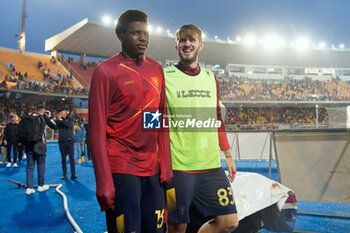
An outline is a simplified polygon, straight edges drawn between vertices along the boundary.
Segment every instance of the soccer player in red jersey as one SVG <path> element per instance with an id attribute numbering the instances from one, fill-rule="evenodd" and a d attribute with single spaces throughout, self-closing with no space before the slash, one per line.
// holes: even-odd
<path id="1" fill-rule="evenodd" d="M 158 130 L 143 129 L 143 113 L 149 111 L 158 111 L 166 114 L 165 87 L 163 69 L 159 63 L 152 60 L 144 55 L 149 43 L 149 36 L 146 13 L 138 10 L 130 9 L 121 14 L 115 29 L 116 34 L 122 45 L 122 51 L 98 65 L 93 74 L 89 97 L 89 134 L 96 181 L 96 195 L 102 211 L 107 211 L 106 216 L 108 232 L 164 232 L 164 211 L 165 207 L 164 182 L 169 183 L 173 175 L 171 167 L 171 161 L 169 139 L 169 133 Z"/>

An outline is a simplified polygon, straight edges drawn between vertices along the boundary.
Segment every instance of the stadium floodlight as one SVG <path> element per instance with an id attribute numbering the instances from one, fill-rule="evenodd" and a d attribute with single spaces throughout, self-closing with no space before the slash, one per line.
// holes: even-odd
<path id="1" fill-rule="evenodd" d="M 104 15 L 106 16 L 103 16 L 102 20 L 103 24 L 108 25 L 110 25 L 112 22 L 112 18 L 108 15 Z"/>
<path id="2" fill-rule="evenodd" d="M 320 49 L 325 49 L 327 45 L 324 41 L 320 41 L 322 42 L 319 42 L 318 47 Z"/>
<path id="3" fill-rule="evenodd" d="M 340 44 L 339 47 L 341 49 L 345 48 L 345 45 L 344 44 Z"/>
<path id="4" fill-rule="evenodd" d="M 204 33 L 202 33 L 202 37 L 203 39 L 206 38 L 206 34 Z"/>
<path id="5" fill-rule="evenodd" d="M 237 43 L 241 42 L 242 38 L 239 36 L 236 37 L 236 42 L 239 42 Z"/>
<path id="6" fill-rule="evenodd" d="M 243 40 L 243 44 L 248 47 L 252 47 L 256 45 L 257 41 L 256 37 L 254 36 L 256 35 L 250 34 L 249 34 L 245 36 Z"/>
<path id="7" fill-rule="evenodd" d="M 297 50 L 302 51 L 306 50 L 306 49 L 310 48 L 311 44 L 310 40 L 309 38 L 305 36 L 302 36 L 298 38 L 295 42 L 294 46 Z"/>
<path id="8" fill-rule="evenodd" d="M 217 39 L 218 39 L 218 36 L 216 34 L 214 38 Z"/>
<path id="9" fill-rule="evenodd" d="M 157 33 L 161 33 L 163 29 L 161 28 L 163 27 L 158 26 L 156 29 L 156 30 Z"/>
<path id="10" fill-rule="evenodd" d="M 148 30 L 150 33 L 153 32 L 153 26 L 150 24 L 148 24 Z"/>
<path id="11" fill-rule="evenodd" d="M 263 45 L 264 48 L 269 49 L 277 49 L 282 47 L 285 46 L 285 39 L 275 34 L 269 34 L 264 37 L 262 41 Z"/>

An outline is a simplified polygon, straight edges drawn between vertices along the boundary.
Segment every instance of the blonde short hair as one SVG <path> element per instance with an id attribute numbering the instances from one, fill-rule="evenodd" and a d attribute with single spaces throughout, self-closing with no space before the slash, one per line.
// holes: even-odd
<path id="1" fill-rule="evenodd" d="M 182 25 L 176 32 L 176 41 L 178 41 L 180 37 L 181 34 L 188 35 L 192 35 L 197 34 L 199 38 L 200 42 L 202 42 L 202 32 L 200 28 L 195 25 L 191 24 L 184 24 L 186 25 Z"/>

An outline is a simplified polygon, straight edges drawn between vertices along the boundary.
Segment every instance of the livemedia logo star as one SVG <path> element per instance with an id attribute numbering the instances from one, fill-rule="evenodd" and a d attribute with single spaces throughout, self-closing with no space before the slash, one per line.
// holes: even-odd
<path id="1" fill-rule="evenodd" d="M 143 128 L 146 129 L 160 129 L 161 125 L 161 123 L 160 118 L 161 114 L 158 109 L 156 112 L 144 112 L 143 115 Z"/>

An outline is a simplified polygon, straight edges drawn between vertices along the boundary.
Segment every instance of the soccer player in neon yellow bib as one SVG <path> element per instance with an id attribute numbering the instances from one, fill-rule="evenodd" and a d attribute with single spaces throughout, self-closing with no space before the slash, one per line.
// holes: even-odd
<path id="1" fill-rule="evenodd" d="M 216 78 L 211 71 L 199 66 L 198 59 L 199 52 L 203 49 L 202 32 L 196 25 L 188 24 L 180 27 L 176 33 L 176 46 L 180 59 L 178 64 L 164 69 L 166 84 L 166 93 L 168 108 L 170 139 L 174 178 L 172 184 L 167 187 L 168 217 L 168 233 L 175 233 L 186 232 L 187 225 L 190 221 L 189 210 L 191 205 L 195 206 L 205 217 L 211 216 L 214 217 L 199 228 L 199 233 L 231 232 L 238 227 L 237 213 L 230 183 L 235 179 L 236 169 L 230 150 L 220 112 L 219 97 L 219 88 Z M 219 148 L 224 152 L 229 173 L 228 177 L 221 166 Z M 180 119 L 186 116 L 187 109 L 193 119 Z M 197 118 L 204 115 L 200 123 Z"/>

